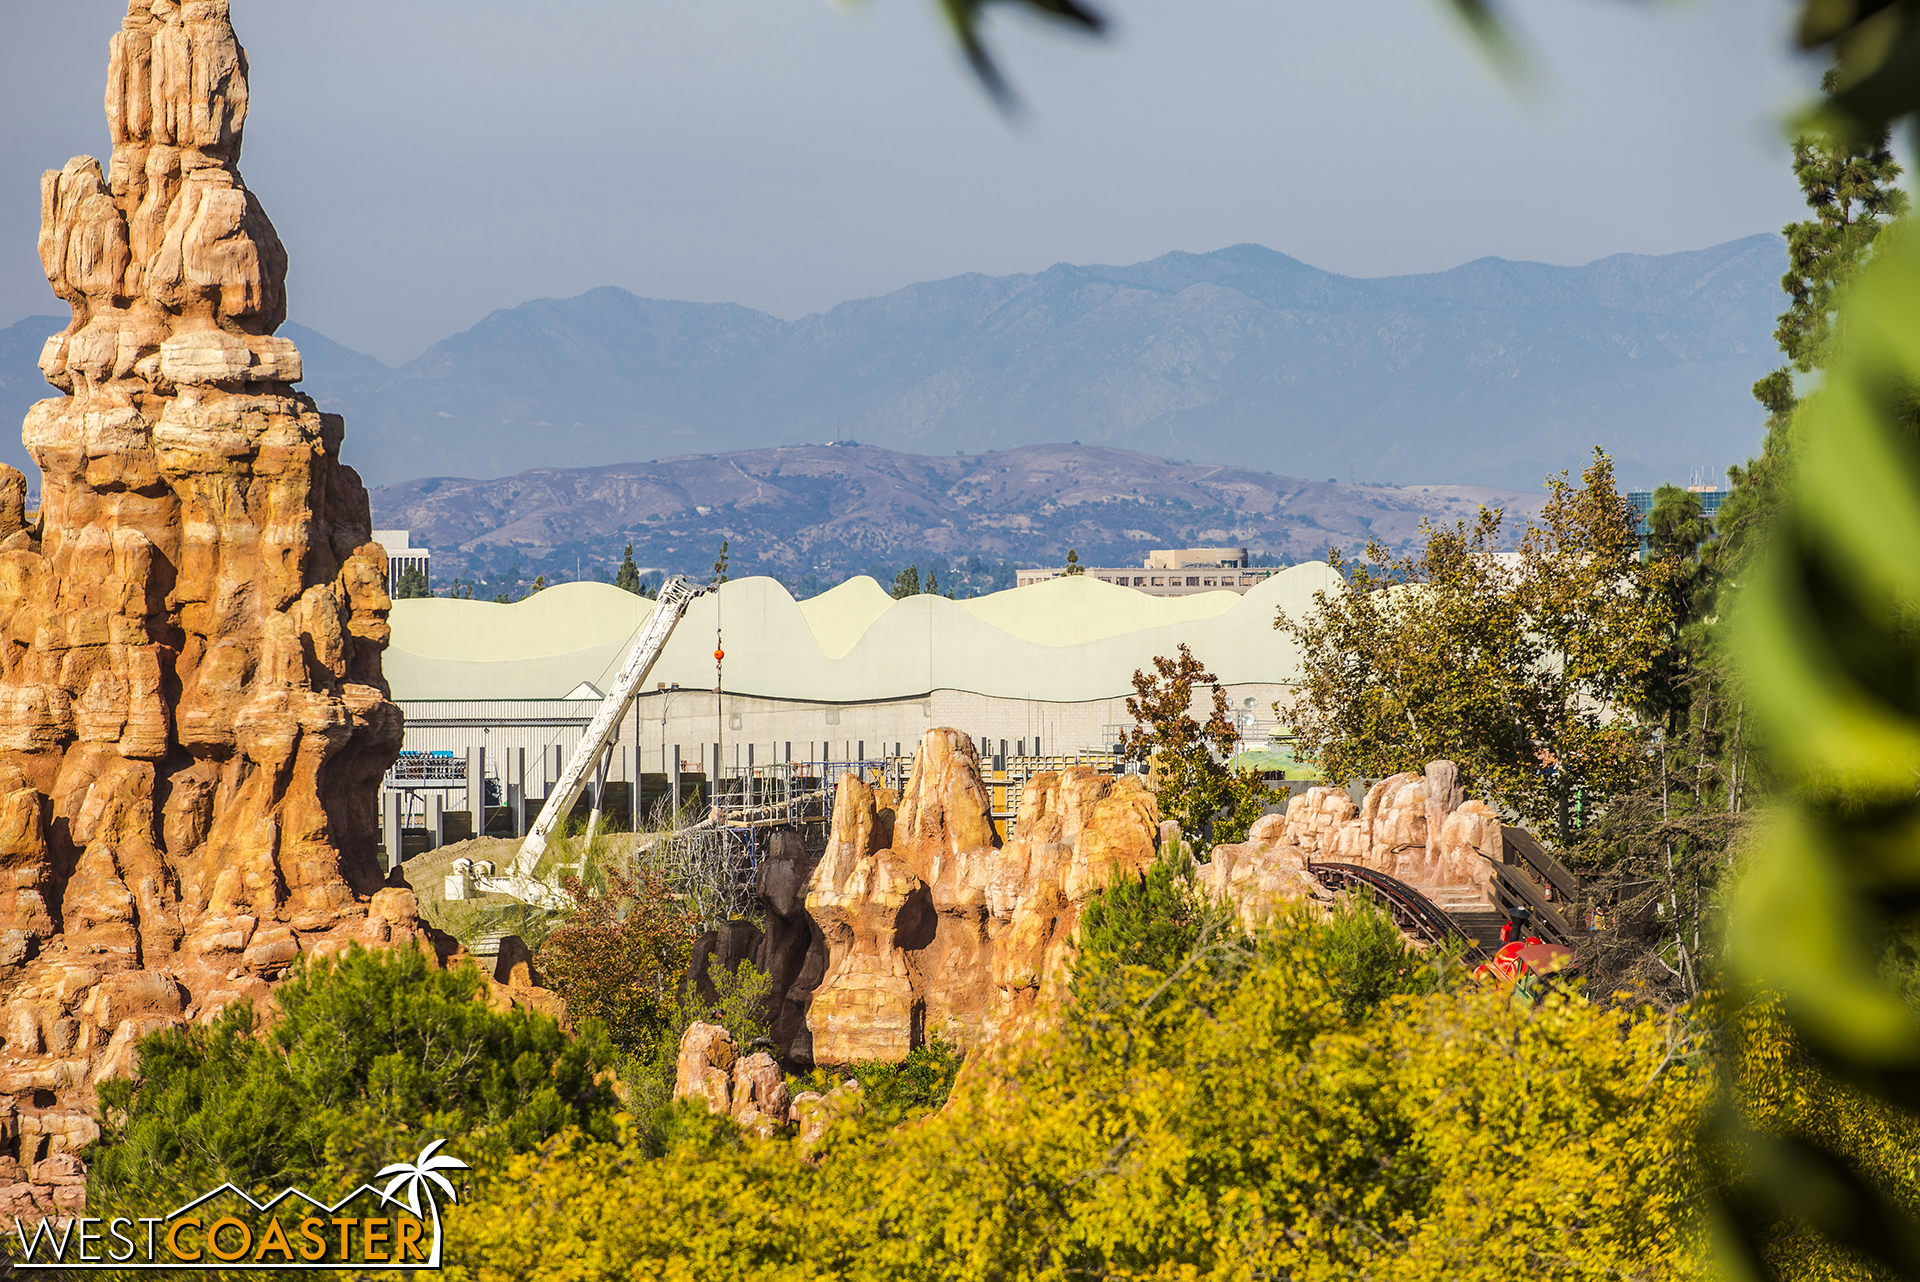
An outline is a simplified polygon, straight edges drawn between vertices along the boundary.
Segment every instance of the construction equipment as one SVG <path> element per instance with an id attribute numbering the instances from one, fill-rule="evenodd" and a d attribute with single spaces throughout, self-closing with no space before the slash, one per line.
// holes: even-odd
<path id="1" fill-rule="evenodd" d="M 529 903 L 558 908 L 556 891 L 533 875 L 555 829 L 572 808 L 584 784 L 607 749 L 623 715 L 660 655 L 690 602 L 707 590 L 685 576 L 675 576 L 662 584 L 655 606 L 637 635 L 615 679 L 613 689 L 606 695 L 504 876 L 479 878 L 476 885 L 483 891 L 508 894 Z"/>

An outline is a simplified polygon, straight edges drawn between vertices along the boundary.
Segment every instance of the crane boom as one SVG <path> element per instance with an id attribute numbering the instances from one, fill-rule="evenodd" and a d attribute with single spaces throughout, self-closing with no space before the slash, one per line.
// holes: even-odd
<path id="1" fill-rule="evenodd" d="M 558 823 L 571 809 L 596 762 L 606 750 L 624 712 L 659 657 L 689 603 L 706 590 L 685 576 L 676 576 L 663 583 L 655 606 L 637 635 L 617 675 L 613 687 L 590 722 L 555 788 L 548 795 L 539 815 L 503 877 L 482 879 L 481 889 L 505 891 L 530 902 L 543 902 L 552 897 L 550 889 L 535 881 L 534 872 Z"/>

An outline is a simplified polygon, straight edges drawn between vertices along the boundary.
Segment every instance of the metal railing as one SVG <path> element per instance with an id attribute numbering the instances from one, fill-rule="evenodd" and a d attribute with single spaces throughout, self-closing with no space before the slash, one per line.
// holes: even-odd
<path id="1" fill-rule="evenodd" d="M 465 757 L 456 755 L 449 751 L 402 751 L 387 775 L 387 787 L 392 788 L 446 786 L 465 786 L 467 779 Z"/>

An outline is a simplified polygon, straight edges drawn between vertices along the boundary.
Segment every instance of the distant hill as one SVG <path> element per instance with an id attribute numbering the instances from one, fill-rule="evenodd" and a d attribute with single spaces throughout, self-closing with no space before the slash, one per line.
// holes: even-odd
<path id="1" fill-rule="evenodd" d="M 951 277 L 788 322 L 741 306 L 650 300 L 613 288 L 501 310 L 395 370 L 296 324 L 283 329 L 304 351 L 307 393 L 349 418 L 345 457 L 373 484 L 431 473 L 477 477 L 612 464 L 636 458 L 850 439 L 908 452 L 941 453 L 1073 441 L 1295 475 L 1405 484 L 1485 484 L 1532 491 L 1549 471 L 1578 467 L 1593 444 L 1607 447 L 1632 485 L 1718 472 L 1756 449 L 1762 415 L 1747 388 L 1778 361 L 1771 336 L 1786 254 L 1779 236 L 1759 235 L 1698 251 L 1661 256 L 1615 255 L 1578 268 L 1483 259 L 1443 273 L 1372 279 L 1341 277 L 1253 244 L 1202 254 L 1175 253 L 1128 267 L 1058 265 L 1036 275 Z M 43 339 L 64 323 L 37 317 L 0 332 L 0 396 L 11 419 L 46 390 L 34 367 Z"/>
<path id="2" fill-rule="evenodd" d="M 308 352 L 308 391 L 348 416 L 347 458 L 377 482 L 430 472 L 491 477 L 537 467 L 579 467 L 659 455 L 847 439 L 913 452 L 969 451 L 1071 440 L 1299 475 L 1418 484 L 1488 484 L 1532 490 L 1547 472 L 1578 465 L 1594 443 L 1608 447 L 1628 481 L 1684 480 L 1695 466 L 1716 472 L 1754 450 L 1762 417 L 1747 388 L 1778 360 L 1771 337 L 1785 257 L 1780 238 L 1762 234 L 1700 251 L 1656 257 L 1618 255 L 1576 268 L 1484 259 L 1438 274 L 1364 280 L 1338 276 L 1252 244 L 1200 255 L 1176 253 L 1130 267 L 1056 266 L 1034 276 L 957 276 L 788 322 L 740 306 L 656 301 L 611 288 L 502 310 L 394 371 L 334 345 Z"/>
<path id="3" fill-rule="evenodd" d="M 1519 523 L 1539 509 L 1545 495 L 1466 487 L 1393 488 L 1309 480 L 1093 446 L 1029 446 L 965 456 L 923 456 L 862 445 L 790 447 L 698 455 L 585 469 L 539 469 L 496 480 L 428 478 L 373 490 L 375 525 L 410 529 L 413 542 L 432 548 L 436 590 L 457 576 L 481 579 L 483 596 L 518 588 L 542 572 L 551 581 L 611 577 L 629 540 L 642 568 L 707 576 L 722 539 L 729 540 L 733 574 L 770 573 L 807 594 L 865 571 L 887 580 L 909 561 L 938 568 L 943 583 L 964 589 L 1009 586 L 1012 565 L 1060 565 L 1070 546 L 1090 565 L 1138 565 L 1151 548 L 1235 544 L 1292 561 L 1321 557 L 1331 543 L 1356 553 L 1373 533 L 1395 548 L 1413 544 L 1422 517 L 1446 522 L 1470 516 L 1481 502 L 1506 507 Z"/>

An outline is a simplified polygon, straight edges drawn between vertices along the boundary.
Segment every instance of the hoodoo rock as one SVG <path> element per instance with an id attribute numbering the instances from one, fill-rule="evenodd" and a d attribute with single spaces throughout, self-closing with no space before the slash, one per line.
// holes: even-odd
<path id="1" fill-rule="evenodd" d="M 1071 940 L 1087 897 L 1119 875 L 1137 873 L 1155 858 L 1158 834 L 1155 802 L 1137 777 L 1117 778 L 1083 767 L 1039 775 L 1026 783 L 1012 841 L 999 842 L 971 738 L 957 730 L 928 731 L 896 808 L 851 773 L 839 780 L 829 842 L 807 885 L 804 909 L 818 931 L 817 987 L 787 990 L 789 1001 L 805 1000 L 805 1032 L 794 1037 L 793 1050 L 824 1064 L 898 1059 L 936 1035 L 965 1049 L 1005 1036 L 1034 1015 L 1045 994 L 1064 986 L 1071 960 Z"/>
<path id="2" fill-rule="evenodd" d="M 401 720 L 380 670 L 388 633 L 387 561 L 372 537 L 366 489 L 339 457 L 344 423 L 292 389 L 302 376 L 299 351 L 273 333 L 286 316 L 286 251 L 238 168 L 248 104 L 247 62 L 222 0 L 132 0 L 110 48 L 106 104 L 113 149 L 107 166 L 83 156 L 44 176 L 39 251 L 52 290 L 72 307 L 71 325 L 47 341 L 40 368 L 62 395 L 32 407 L 22 435 L 44 478 L 38 518 L 28 519 L 21 474 L 0 471 L 0 913 L 0 995 L 5 1001 L 0 1093 L 15 1104 L 5 1159 L 22 1169 L 93 1138 L 93 1087 L 104 1075 L 131 1070 L 138 1035 L 262 995 L 295 959 L 364 944 L 398 946 L 426 937 L 411 891 L 381 886 L 376 784 L 400 747 Z"/>
<path id="3" fill-rule="evenodd" d="M 898 803 L 849 772 L 839 779 L 826 851 L 809 872 L 798 841 L 772 844 L 757 883 L 770 926 L 758 959 L 774 979 L 774 1044 L 797 1062 L 898 1061 L 936 1035 L 965 1050 L 1010 1040 L 1060 1002 L 1070 977 L 1081 911 L 1093 892 L 1144 869 L 1180 834 L 1177 824 L 1159 822 L 1156 803 L 1139 778 L 1074 767 L 1027 780 L 1011 840 L 997 838 L 972 741 L 962 732 L 940 728 L 926 734 Z M 1436 761 L 1423 775 L 1401 774 L 1374 784 L 1360 806 L 1341 788 L 1315 787 L 1292 799 L 1286 812 L 1259 818 L 1245 842 L 1217 846 L 1195 868 L 1198 883 L 1255 927 L 1292 902 L 1332 899 L 1309 865 L 1330 862 L 1357 864 L 1406 881 L 1448 911 L 1490 912 L 1503 839 L 1495 812 L 1483 802 L 1464 800 L 1452 763 Z"/>
<path id="4" fill-rule="evenodd" d="M 1292 799 L 1284 816 L 1269 814 L 1255 823 L 1246 842 L 1216 847 L 1209 861 L 1198 865 L 1199 878 L 1216 896 L 1232 900 L 1244 922 L 1252 926 L 1285 904 L 1313 895 L 1317 883 L 1307 869 L 1310 862 L 1349 863 L 1381 872 L 1402 880 L 1448 911 L 1494 911 L 1494 865 L 1502 861 L 1502 827 L 1493 809 L 1481 800 L 1465 800 L 1453 762 L 1431 762 L 1424 775 L 1398 774 L 1373 784 L 1358 807 L 1344 789 L 1317 786 Z"/>

